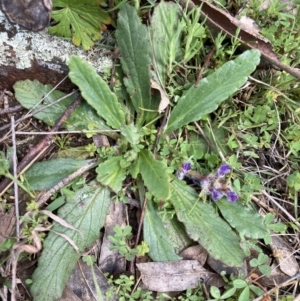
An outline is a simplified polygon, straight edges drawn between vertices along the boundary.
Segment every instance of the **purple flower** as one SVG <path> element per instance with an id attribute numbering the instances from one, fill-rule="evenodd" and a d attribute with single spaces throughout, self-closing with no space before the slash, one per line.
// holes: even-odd
<path id="1" fill-rule="evenodd" d="M 229 174 L 231 169 L 230 165 L 226 164 L 224 164 L 220 166 L 217 172 L 218 176 L 219 177 L 223 177 L 227 174 Z"/>
<path id="2" fill-rule="evenodd" d="M 230 189 L 228 189 L 225 191 L 226 197 L 227 195 L 227 200 L 231 202 L 236 202 L 238 198 L 238 196 L 236 192 Z"/>
<path id="3" fill-rule="evenodd" d="M 191 163 L 189 162 L 185 162 L 182 167 L 182 169 L 186 171 L 186 174 L 191 168 Z"/>
<path id="4" fill-rule="evenodd" d="M 236 202 L 238 198 L 237 193 L 231 189 L 230 179 L 226 179 L 225 176 L 231 172 L 231 166 L 227 164 L 222 164 L 217 171 L 217 172 L 206 175 L 202 175 L 192 170 L 191 172 L 191 162 L 186 162 L 177 170 L 176 175 L 179 180 L 183 180 L 186 175 L 196 184 L 201 186 L 202 190 L 201 191 L 201 195 L 205 194 L 210 195 L 213 201 L 217 201 L 226 195 L 228 202 Z"/>
<path id="5" fill-rule="evenodd" d="M 206 176 L 205 178 L 200 181 L 199 179 L 199 185 L 200 185 L 202 189 L 202 193 L 209 194 L 210 194 L 211 186 L 212 183 L 211 182 Z"/>
<path id="6" fill-rule="evenodd" d="M 191 168 L 191 163 L 189 162 L 185 162 L 176 173 L 176 175 L 179 180 L 183 180 L 183 179 L 187 173 Z"/>
<path id="7" fill-rule="evenodd" d="M 221 191 L 217 190 L 216 188 L 212 188 L 210 191 L 212 199 L 215 201 L 220 200 L 218 199 L 222 198 L 223 195 Z"/>
<path id="8" fill-rule="evenodd" d="M 201 181 L 200 182 L 202 188 L 205 189 L 209 189 L 209 188 L 211 185 L 211 181 L 208 179 L 206 178 Z"/>
<path id="9" fill-rule="evenodd" d="M 201 181 L 198 179 L 191 177 L 192 180 L 194 184 L 199 185 L 197 186 L 201 186 Z"/>

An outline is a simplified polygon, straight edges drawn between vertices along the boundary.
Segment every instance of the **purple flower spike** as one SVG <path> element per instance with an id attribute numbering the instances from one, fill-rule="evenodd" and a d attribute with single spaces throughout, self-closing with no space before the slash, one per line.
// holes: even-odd
<path id="1" fill-rule="evenodd" d="M 211 192 L 211 196 L 214 202 L 215 201 L 216 201 L 220 199 L 220 197 L 221 199 L 223 195 L 222 192 L 214 188 L 213 188 L 209 191 Z"/>
<path id="2" fill-rule="evenodd" d="M 225 191 L 226 197 L 227 195 L 227 200 L 230 202 L 236 202 L 238 198 L 238 196 L 236 192 L 232 190 L 228 189 Z"/>
<path id="3" fill-rule="evenodd" d="M 217 173 L 219 177 L 223 177 L 227 174 L 229 174 L 231 170 L 231 166 L 227 164 L 222 164 L 224 165 L 221 165 L 217 172 Z"/>
<path id="4" fill-rule="evenodd" d="M 209 194 L 211 194 L 210 189 L 211 191 L 210 187 L 211 189 L 211 181 L 207 178 L 202 179 L 204 180 L 199 181 L 199 183 L 202 189 L 202 193 Z"/>
<path id="5" fill-rule="evenodd" d="M 199 186 L 201 186 L 201 181 L 195 178 L 192 178 L 193 183 Z"/>
<path id="6" fill-rule="evenodd" d="M 189 162 L 185 162 L 182 167 L 183 170 L 187 173 L 191 168 L 191 163 Z"/>
<path id="7" fill-rule="evenodd" d="M 200 182 L 202 188 L 204 189 L 208 189 L 211 185 L 211 181 L 208 179 L 206 178 L 201 181 Z"/>
<path id="8" fill-rule="evenodd" d="M 187 173 L 191 168 L 191 163 L 189 162 L 185 162 L 176 173 L 176 177 L 180 180 L 184 180 L 183 179 Z"/>

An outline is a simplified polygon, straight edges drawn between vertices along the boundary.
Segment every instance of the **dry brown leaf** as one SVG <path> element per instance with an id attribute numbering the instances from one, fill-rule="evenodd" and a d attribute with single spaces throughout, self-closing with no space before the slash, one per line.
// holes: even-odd
<path id="1" fill-rule="evenodd" d="M 200 245 L 195 245 L 197 246 L 192 246 L 186 249 L 179 254 L 184 260 L 197 260 L 203 267 L 205 263 L 208 255 L 208 252 Z"/>
<path id="2" fill-rule="evenodd" d="M 35 254 L 40 251 L 39 250 L 38 248 L 32 245 L 25 244 L 21 242 L 20 242 L 13 244 L 13 249 L 18 251 L 20 253 L 23 251 L 27 252 L 31 254 Z"/>
<path id="3" fill-rule="evenodd" d="M 92 301 L 99 300 L 97 294 L 94 283 L 92 272 L 92 268 L 85 263 L 80 259 L 77 264 L 73 270 L 70 278 L 65 289 L 62 297 L 57 301 L 69 301 L 71 300 L 76 301 L 80 300 L 83 301 Z M 109 300 L 106 297 L 106 291 L 110 289 L 110 285 L 107 283 L 107 279 L 98 268 L 95 264 L 93 268 L 96 276 L 97 282 L 102 294 L 103 301 Z M 119 299 L 115 296 L 111 301 L 116 301 Z M 69 297 L 72 296 L 72 299 Z"/>
<path id="4" fill-rule="evenodd" d="M 75 243 L 68 235 L 54 231 L 52 231 L 63 238 L 67 241 L 68 241 L 70 245 L 74 248 L 74 249 L 79 255 L 79 249 Z"/>
<path id="5" fill-rule="evenodd" d="M 45 232 L 50 230 L 52 226 L 52 225 L 48 227 L 36 227 L 31 233 L 32 238 L 35 245 L 36 246 L 27 244 L 21 241 L 17 242 L 13 245 L 13 249 L 18 251 L 18 253 L 21 253 L 23 251 L 33 254 L 37 253 L 38 252 L 42 249 L 42 244 L 37 232 Z"/>
<path id="6" fill-rule="evenodd" d="M 67 287 L 64 290 L 61 298 L 56 301 L 83 301 Z"/>
<path id="7" fill-rule="evenodd" d="M 262 58 L 266 61 L 271 65 L 285 71 L 290 74 L 300 79 L 300 69 L 294 68 L 286 65 L 281 62 L 280 61 L 277 54 L 273 51 L 273 47 L 269 41 L 258 33 L 257 31 L 253 31 L 253 28 L 248 28 L 242 23 L 234 17 L 211 4 L 205 1 L 201 0 L 195 0 L 189 2 L 189 7 L 192 7 L 195 3 L 197 6 L 201 6 L 201 19 L 205 19 L 208 26 L 217 32 L 221 31 L 225 33 L 230 37 L 235 37 L 238 30 L 240 29 L 238 37 L 239 41 L 248 48 L 253 49 L 258 49 L 261 53 Z M 182 5 L 186 5 L 187 0 L 180 0 Z"/>
<path id="8" fill-rule="evenodd" d="M 77 229 L 70 224 L 65 221 L 65 220 L 54 214 L 50 211 L 46 210 L 41 210 L 42 213 L 48 216 L 55 221 L 63 226 L 67 228 L 78 232 L 81 236 L 82 238 L 82 232 Z"/>
<path id="9" fill-rule="evenodd" d="M 104 146 L 105 147 L 110 147 L 110 143 L 107 136 L 102 134 L 96 134 L 98 135 L 93 135 L 92 138 L 94 143 L 97 148 L 100 148 Z"/>
<path id="10" fill-rule="evenodd" d="M 161 97 L 160 103 L 159 105 L 158 112 L 160 113 L 167 108 L 170 102 L 170 101 L 166 93 L 162 87 L 157 83 L 153 80 L 151 78 L 150 82 L 151 84 L 151 88 L 153 88 L 159 90 Z"/>
<path id="11" fill-rule="evenodd" d="M 286 274 L 290 276 L 294 276 L 298 271 L 299 273 L 299 266 L 295 257 L 291 249 L 287 243 L 286 243 L 282 237 L 273 235 L 275 236 L 270 237 L 272 238 L 271 248 L 273 252 L 273 255 L 278 263 L 281 270 L 282 271 Z"/>
<path id="12" fill-rule="evenodd" d="M 239 23 L 242 29 L 243 29 L 249 33 L 253 35 L 257 35 L 258 36 L 262 39 L 266 41 L 268 43 L 269 41 L 261 35 L 259 34 L 260 28 L 254 20 L 247 16 L 242 16 L 239 21 Z"/>
<path id="13" fill-rule="evenodd" d="M 200 281 L 204 282 L 210 278 L 214 273 L 210 272 L 203 268 L 199 262 L 195 260 L 186 260 L 181 261 L 161 262 L 155 262 L 143 263 L 137 264 L 138 269 L 140 270 L 142 279 L 144 284 L 148 290 L 161 292 L 178 291 L 183 291 L 190 288 L 194 288 L 198 287 Z"/>
<path id="14" fill-rule="evenodd" d="M 114 227 L 117 225 L 121 226 L 121 227 L 126 225 L 125 210 L 125 204 L 121 202 L 115 202 L 111 201 L 109 209 L 109 213 L 106 217 L 105 228 L 105 233 L 102 241 L 99 262 L 99 267 L 103 273 L 107 272 L 111 274 L 115 273 L 118 274 L 124 273 L 126 269 L 126 261 L 123 255 L 122 255 L 116 250 L 112 251 L 109 249 L 112 245 L 112 242 L 108 240 L 108 236 L 114 236 Z"/>
<path id="15" fill-rule="evenodd" d="M 262 278 L 260 275 L 256 281 L 262 285 L 262 286 L 269 287 L 273 287 L 275 283 L 277 284 L 282 283 L 288 280 L 291 277 L 284 273 L 278 268 L 276 263 L 274 263 L 271 267 L 271 275 L 266 276 L 265 274 Z"/>
<path id="16" fill-rule="evenodd" d="M 38 250 L 41 250 L 42 248 L 42 244 L 40 239 L 38 235 L 36 230 L 33 230 L 31 234 L 34 242 Z"/>
<path id="17" fill-rule="evenodd" d="M 0 213 L 0 221 L 1 219 L 0 228 L 0 244 L 5 240 L 10 237 L 12 236 L 15 223 L 16 220 L 15 215 L 14 208 L 12 208 L 10 212 L 11 213 Z"/>
<path id="18" fill-rule="evenodd" d="M 219 260 L 215 259 L 210 256 L 208 256 L 207 263 L 211 268 L 219 274 L 220 274 L 225 271 L 227 275 L 238 275 L 239 273 L 245 277 L 246 277 L 247 273 L 248 275 L 247 268 L 245 260 L 243 264 L 241 267 L 231 267 L 227 265 Z"/>

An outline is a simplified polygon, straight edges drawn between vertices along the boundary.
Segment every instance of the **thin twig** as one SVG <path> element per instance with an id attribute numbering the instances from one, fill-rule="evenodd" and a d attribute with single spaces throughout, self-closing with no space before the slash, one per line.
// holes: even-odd
<path id="1" fill-rule="evenodd" d="M 253 300 L 254 301 L 258 301 L 262 300 L 267 294 L 267 296 L 271 294 L 275 291 L 282 287 L 284 287 L 291 284 L 296 280 L 298 280 L 300 277 L 300 273 L 298 273 L 286 281 L 281 284 L 277 285 L 268 291 L 263 295 Z"/>
<path id="2" fill-rule="evenodd" d="M 156 155 L 157 147 L 161 134 L 167 122 L 167 118 L 168 118 L 170 110 L 170 106 L 169 105 L 166 109 L 163 119 L 161 123 L 161 125 L 158 130 L 155 141 L 153 151 L 154 156 Z"/>
<path id="3" fill-rule="evenodd" d="M 30 132 L 16 131 L 15 134 L 18 135 L 47 135 L 52 134 L 50 135 L 68 134 L 80 134 L 93 133 L 97 133 L 114 132 L 120 132 L 120 130 L 83 130 L 81 131 L 65 131 L 41 132 Z"/>
<path id="4" fill-rule="evenodd" d="M 143 204 L 143 205 L 139 222 L 139 224 L 134 248 L 136 248 L 138 245 L 141 235 L 142 227 L 144 219 L 147 203 L 147 198 L 145 198 Z M 134 270 L 135 256 L 133 256 L 132 260 L 131 260 L 129 269 L 132 274 L 134 274 Z"/>
<path id="5" fill-rule="evenodd" d="M 23 173 L 28 165 L 39 158 L 52 143 L 52 139 L 54 135 L 52 132 L 56 132 L 62 125 L 75 109 L 80 103 L 82 98 L 81 96 L 78 96 L 71 105 L 67 108 L 63 114 L 56 123 L 50 132 L 51 134 L 48 135 L 41 140 L 35 147 L 30 150 L 20 163 L 17 170 L 18 174 L 19 175 Z M 2 196 L 12 184 L 11 180 L 7 178 L 5 178 L 0 184 L 0 196 Z"/>
<path id="6" fill-rule="evenodd" d="M 9 108 L 0 110 L 0 115 L 10 114 L 16 112 L 20 111 L 24 109 L 25 108 L 20 105 L 16 105 L 16 106 Z"/>
<path id="7" fill-rule="evenodd" d="M 275 215 L 276 215 L 276 212 L 262 201 L 258 198 L 252 195 L 250 196 L 251 200 L 255 201 L 258 205 L 264 208 L 270 212 L 271 213 Z"/>
<path id="8" fill-rule="evenodd" d="M 19 118 L 16 122 L 16 124 L 20 123 L 20 122 L 25 120 L 48 108 L 54 105 L 71 96 L 77 92 L 78 91 L 74 91 L 70 93 L 53 102 L 49 103 L 49 104 L 42 107 L 31 113 L 26 114 L 24 117 Z M 2 131 L 10 127 L 10 125 L 5 125 L 1 127 L 0 126 L 0 131 Z M 43 100 L 46 96 L 42 99 Z M 49 91 L 48 95 L 50 93 Z"/>
<path id="9" fill-rule="evenodd" d="M 16 149 L 17 149 L 16 143 L 15 126 L 15 121 L 14 116 L 11 116 L 11 124 L 12 138 L 13 152 L 12 156 L 13 166 L 13 175 L 16 180 L 17 178 L 17 153 Z M 15 204 L 16 224 L 16 235 L 18 242 L 20 237 L 19 212 L 19 206 L 18 189 L 18 185 L 17 181 L 14 181 L 14 200 Z"/>
<path id="10" fill-rule="evenodd" d="M 261 190 L 262 193 L 273 203 L 281 210 L 285 213 L 285 214 L 293 223 L 297 225 L 300 230 L 300 224 L 287 210 L 283 207 L 270 195 L 264 190 Z"/>
<path id="11" fill-rule="evenodd" d="M 15 301 L 17 300 L 16 296 L 17 278 L 16 280 L 17 272 L 17 265 L 19 256 L 21 252 L 21 251 L 17 249 L 12 251 L 12 279 L 11 296 L 11 301 Z"/>
<path id="12" fill-rule="evenodd" d="M 300 301 L 300 294 L 296 296 L 293 301 Z"/>
<path id="13" fill-rule="evenodd" d="M 213 46 L 213 47 L 208 54 L 205 59 L 203 66 L 201 68 L 197 77 L 197 79 L 194 86 L 195 88 L 198 87 L 199 81 L 201 80 L 203 73 L 205 69 L 208 65 L 211 58 L 216 49 L 216 46 Z"/>
<path id="14" fill-rule="evenodd" d="M 47 192 L 42 195 L 37 201 L 38 207 L 40 208 L 52 195 L 58 191 L 63 187 L 70 183 L 72 180 L 86 172 L 88 170 L 96 166 L 97 164 L 97 159 L 93 159 L 93 160 L 89 162 L 70 175 L 65 178 Z"/>
<path id="15" fill-rule="evenodd" d="M 208 145 L 211 149 L 212 150 L 216 151 L 217 152 L 216 148 L 213 146 L 211 142 L 207 136 L 204 132 L 200 125 L 196 122 L 194 122 L 195 127 L 196 126 L 200 133 L 203 138 L 204 138 Z"/>

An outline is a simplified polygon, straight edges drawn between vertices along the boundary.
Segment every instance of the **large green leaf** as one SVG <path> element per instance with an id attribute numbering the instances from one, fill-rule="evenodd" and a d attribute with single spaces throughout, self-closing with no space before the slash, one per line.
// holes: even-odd
<path id="1" fill-rule="evenodd" d="M 55 90 L 48 94 L 53 89 L 53 85 L 44 85 L 36 80 L 25 80 L 23 81 L 19 81 L 14 84 L 15 96 L 21 105 L 27 109 L 30 110 L 36 111 L 56 101 L 65 96 L 65 93 Z M 68 119 L 64 122 L 64 126 L 69 130 L 90 130 L 91 128 L 94 130 L 105 130 L 107 135 L 117 140 L 118 134 L 114 132 L 107 126 L 105 122 L 90 105 L 83 101 L 75 110 Z M 47 108 L 46 108 L 33 116 L 39 119 L 52 127 L 78 95 L 74 94 Z M 40 103 L 41 99 L 45 97 L 42 103 Z"/>
<path id="2" fill-rule="evenodd" d="M 185 225 L 187 233 L 192 239 L 199 242 L 209 253 L 213 257 L 231 266 L 241 266 L 243 262 L 243 253 L 239 245 L 240 241 L 238 236 L 234 232 L 225 221 L 220 218 L 217 214 L 213 205 L 209 203 L 203 203 L 198 197 L 197 193 L 191 188 L 186 185 L 185 182 L 174 179 L 171 183 L 171 190 L 172 192 L 170 200 L 174 207 L 179 220 Z"/>
<path id="3" fill-rule="evenodd" d="M 145 149 L 140 151 L 139 160 L 139 169 L 145 184 L 151 194 L 162 200 L 167 200 L 170 195 L 169 183 L 169 179 L 168 175 L 166 171 L 166 167 L 161 161 L 157 161 L 149 150 Z"/>
<path id="4" fill-rule="evenodd" d="M 150 199 L 147 204 L 147 208 L 145 214 L 143 228 L 143 234 L 144 240 L 148 245 L 150 250 L 149 255 L 153 261 L 159 261 L 157 262 L 166 261 L 178 260 L 182 258 L 177 255 L 174 250 L 175 244 L 171 243 L 170 236 L 166 230 L 162 221 L 154 207 Z"/>
<path id="5" fill-rule="evenodd" d="M 85 99 L 97 112 L 103 119 L 105 119 L 108 125 L 115 129 L 119 129 L 121 125 L 125 123 L 125 115 L 117 98 L 115 94 L 110 91 L 110 89 L 106 83 L 87 62 L 76 56 L 71 56 L 69 63 L 69 70 L 70 68 L 69 76 L 72 82 L 76 84 L 79 88 L 82 94 Z"/>
<path id="6" fill-rule="evenodd" d="M 184 250 L 188 247 L 194 244 L 193 240 L 187 235 L 185 228 L 183 223 L 182 223 L 178 220 L 176 215 L 171 219 L 165 218 L 163 221 L 164 225 L 168 232 L 170 237 L 171 242 L 174 244 L 176 254 L 178 254 Z"/>
<path id="7" fill-rule="evenodd" d="M 126 76 L 124 79 L 125 84 L 133 105 L 136 111 L 139 115 L 139 119 L 138 124 L 150 116 L 142 109 L 156 109 L 152 102 L 151 104 L 150 85 L 150 48 L 146 26 L 142 24 L 137 14 L 135 9 L 128 4 L 122 6 L 118 15 L 118 20 L 116 34 L 116 39 L 120 50 L 122 67 Z"/>
<path id="8" fill-rule="evenodd" d="M 91 246 L 99 236 L 99 232 L 104 224 L 110 201 L 110 194 L 108 188 L 98 187 L 91 185 L 77 191 L 73 199 L 72 199 L 57 212 L 60 217 L 80 231 L 80 234 L 76 231 L 62 227 L 60 224 L 55 223 L 44 243 L 43 250 L 38 262 L 38 266 L 33 275 L 33 283 L 31 287 L 32 296 L 35 301 L 51 301 L 59 299 L 77 261 L 80 257 L 85 248 Z M 55 232 L 61 233 L 70 237 L 79 249 L 79 255 L 75 250 L 71 244 L 64 238 Z"/>
<path id="9" fill-rule="evenodd" d="M 54 87 L 50 85 L 42 85 L 39 81 L 35 80 L 25 80 L 16 82 L 13 87 L 15 91 L 15 96 L 16 98 L 22 106 L 29 110 L 34 109 L 36 111 L 44 107 L 65 96 L 65 93 L 55 90 L 48 95 L 48 94 Z M 77 95 L 76 94 L 71 96 L 48 108 L 44 109 L 40 112 L 33 116 L 41 120 L 52 127 L 58 119 L 64 113 L 67 108 L 75 99 Z M 43 97 L 45 97 L 42 103 L 40 102 Z"/>
<path id="10" fill-rule="evenodd" d="M 263 238 L 270 233 L 269 232 L 265 224 L 264 225 L 264 220 L 262 216 L 239 203 L 231 203 L 223 199 L 216 203 L 221 212 L 223 216 L 231 226 L 237 230 L 240 234 L 240 235 L 255 239 Z"/>
<path id="11" fill-rule="evenodd" d="M 116 140 L 119 138 L 119 134 L 115 131 L 108 127 L 104 119 L 101 118 L 97 113 L 95 109 L 90 106 L 86 101 L 82 101 L 79 106 L 75 109 L 67 120 L 64 124 L 68 130 L 97 131 L 103 131 L 103 134 L 108 136 Z"/>
<path id="12" fill-rule="evenodd" d="M 257 49 L 246 51 L 235 59 L 226 63 L 214 73 L 200 81 L 198 87 L 193 86 L 179 99 L 177 104 L 171 113 L 167 128 L 164 132 L 171 132 L 191 122 L 199 120 L 202 116 L 212 112 L 216 109 L 221 102 L 225 100 L 242 86 L 246 83 L 248 76 L 254 71 L 260 60 L 260 53 Z"/>
<path id="13" fill-rule="evenodd" d="M 92 160 L 78 160 L 67 158 L 58 158 L 41 162 L 36 162 L 25 172 L 24 176 L 26 179 L 26 183 L 28 183 L 30 189 L 35 190 L 41 191 L 45 189 L 49 189 L 56 185 L 62 180 Z"/>
<path id="14" fill-rule="evenodd" d="M 178 4 L 171 2 L 166 2 L 162 1 L 155 7 L 151 22 L 149 30 L 151 39 L 151 43 L 153 54 L 152 59 L 152 63 L 157 76 L 161 85 L 164 86 L 167 78 L 168 71 L 170 71 L 175 61 L 179 61 L 178 57 L 180 53 L 180 36 L 181 38 L 179 27 L 180 20 L 179 19 L 179 14 L 180 10 Z"/>
<path id="15" fill-rule="evenodd" d="M 77 46 L 82 45 L 83 49 L 88 50 L 95 44 L 93 42 L 100 39 L 100 32 L 104 23 L 109 24 L 111 20 L 109 16 L 101 7 L 102 0 L 53 0 L 53 6 L 52 17 L 55 21 L 55 25 L 49 28 L 49 33 L 68 38 L 72 38 L 72 42 Z"/>
<path id="16" fill-rule="evenodd" d="M 126 171 L 125 169 L 121 167 L 120 162 L 124 158 L 121 156 L 117 156 L 108 159 L 104 162 L 98 165 L 96 169 L 97 174 L 97 181 L 98 181 L 104 185 L 106 185 L 110 187 L 116 193 L 120 191 L 122 187 L 123 180 L 125 179 L 126 175 Z"/>

